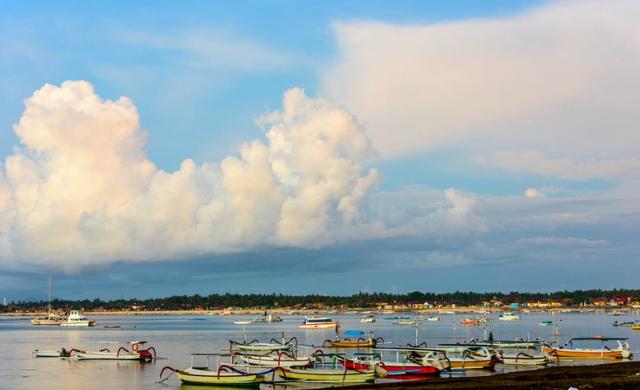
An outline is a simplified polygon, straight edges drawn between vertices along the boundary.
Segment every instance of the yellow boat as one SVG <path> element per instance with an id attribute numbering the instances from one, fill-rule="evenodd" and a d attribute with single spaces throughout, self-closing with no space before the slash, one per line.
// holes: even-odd
<path id="1" fill-rule="evenodd" d="M 274 370 L 278 376 L 286 380 L 291 380 L 313 382 L 347 383 L 359 383 L 374 382 L 376 374 L 374 370 L 360 371 L 345 369 L 323 369 L 309 368 L 305 369 L 299 368 L 287 368 L 279 367 Z"/>
<path id="2" fill-rule="evenodd" d="M 366 333 L 360 330 L 348 330 L 343 333 L 345 336 L 349 336 L 358 337 L 354 341 L 347 337 L 343 339 L 339 339 L 337 338 L 333 340 L 329 339 L 324 341 L 323 345 L 338 348 L 373 348 L 377 346 L 378 341 L 384 341 L 380 338 L 374 339 L 371 331 L 367 337 Z"/>
<path id="3" fill-rule="evenodd" d="M 563 347 L 555 348 L 547 345 L 543 346 L 543 353 L 558 358 L 573 358 L 596 359 L 616 359 L 631 358 L 632 354 L 626 338 L 611 338 L 598 336 L 596 337 L 579 337 L 570 339 Z M 574 342 L 587 342 L 589 341 L 596 341 L 601 342 L 600 348 L 581 348 L 573 347 Z M 610 347 L 604 344 L 609 341 L 616 341 L 618 346 Z"/>
<path id="4" fill-rule="evenodd" d="M 255 374 L 242 373 L 237 370 L 228 370 L 224 368 L 229 366 L 222 365 L 217 371 L 207 369 L 193 368 L 188 368 L 184 370 L 176 370 L 170 367 L 164 367 L 161 372 L 161 378 L 165 368 L 173 371 L 184 384 L 203 385 L 234 386 L 257 386 L 266 379 L 267 373 Z"/>

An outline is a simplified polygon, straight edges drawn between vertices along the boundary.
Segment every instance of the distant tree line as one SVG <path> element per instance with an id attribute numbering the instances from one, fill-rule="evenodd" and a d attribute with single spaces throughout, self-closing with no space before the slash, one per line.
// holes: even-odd
<path id="1" fill-rule="evenodd" d="M 106 301 L 99 299 L 70 300 L 56 299 L 52 300 L 51 305 L 54 310 L 62 309 L 105 310 L 130 310 L 133 306 L 148 310 L 186 310 L 198 308 L 209 309 L 218 309 L 227 307 L 246 308 L 258 307 L 268 309 L 287 307 L 318 307 L 373 308 L 383 303 L 395 305 L 422 303 L 465 306 L 481 304 L 490 301 L 500 301 L 506 304 L 533 301 L 559 301 L 570 305 L 587 304 L 597 299 L 611 299 L 623 297 L 640 300 L 640 290 L 622 289 L 605 290 L 595 289 L 591 290 L 562 291 L 545 293 L 511 292 L 507 293 L 499 292 L 465 292 L 435 293 L 414 291 L 404 294 L 378 293 L 359 292 L 350 296 L 255 294 L 213 294 L 206 296 L 197 295 L 146 299 L 119 299 Z M 9 312 L 18 310 L 31 311 L 47 309 L 47 301 L 17 301 L 0 307 L 0 312 Z"/>

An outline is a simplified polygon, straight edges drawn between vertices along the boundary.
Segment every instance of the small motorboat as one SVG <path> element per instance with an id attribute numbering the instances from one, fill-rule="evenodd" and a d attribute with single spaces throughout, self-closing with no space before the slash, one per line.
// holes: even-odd
<path id="1" fill-rule="evenodd" d="M 341 340 L 338 336 L 333 340 L 329 339 L 324 341 L 323 346 L 327 347 L 327 346 L 339 348 L 366 348 L 375 347 L 379 341 L 385 341 L 380 338 L 374 339 L 372 331 L 367 335 L 364 331 L 358 330 L 348 330 L 343 333 L 344 336 Z M 354 337 L 353 341 L 349 336 Z"/>
<path id="2" fill-rule="evenodd" d="M 553 322 L 550 320 L 545 320 L 538 323 L 541 326 L 549 326 L 553 325 Z"/>
<path id="3" fill-rule="evenodd" d="M 633 321 L 621 322 L 615 321 L 614 322 L 612 325 L 612 326 L 617 327 L 630 327 L 632 328 L 637 324 Z"/>
<path id="4" fill-rule="evenodd" d="M 506 312 L 499 315 L 498 320 L 507 321 L 515 321 L 520 320 L 520 316 L 512 313 L 510 312 Z"/>
<path id="5" fill-rule="evenodd" d="M 148 342 L 142 340 L 130 342 L 131 351 L 124 347 L 119 347 L 117 351 L 113 352 L 107 348 L 102 349 L 98 351 L 87 351 L 71 350 L 70 353 L 71 357 L 78 360 L 107 360 L 130 361 L 150 362 L 156 359 L 156 352 L 154 347 L 150 347 L 145 349 L 141 348 Z"/>
<path id="6" fill-rule="evenodd" d="M 496 350 L 489 347 L 473 345 L 456 345 L 452 346 L 446 345 L 439 345 L 435 347 L 438 350 L 445 351 L 452 370 L 469 369 L 493 369 L 496 364 L 502 362 Z M 423 355 L 428 358 L 432 352 Z M 418 349 L 415 354 L 422 353 Z"/>
<path id="7" fill-rule="evenodd" d="M 82 314 L 77 310 L 72 310 L 66 320 L 60 323 L 60 326 L 67 327 L 84 327 L 95 326 L 96 321 L 89 320 L 86 316 Z"/>
<path id="8" fill-rule="evenodd" d="M 62 350 L 39 350 L 37 349 L 33 351 L 32 356 L 38 358 L 69 358 L 71 353 L 64 348 L 60 349 Z"/>
<path id="9" fill-rule="evenodd" d="M 403 326 L 408 326 L 408 327 L 412 326 L 416 326 L 418 323 L 417 321 L 413 320 L 406 318 L 408 319 L 400 319 L 395 322 L 393 322 L 394 325 Z"/>
<path id="10" fill-rule="evenodd" d="M 440 320 L 440 317 L 436 316 L 431 316 L 433 317 L 428 317 L 426 320 L 430 322 L 436 322 Z"/>
<path id="11" fill-rule="evenodd" d="M 360 321 L 362 323 L 374 323 L 376 320 L 375 316 L 371 315 L 365 315 L 367 316 L 363 316 Z"/>
<path id="12" fill-rule="evenodd" d="M 608 337 L 597 336 L 593 337 L 576 337 L 569 340 L 561 347 L 553 347 L 549 345 L 543 345 L 542 352 L 557 358 L 573 358 L 596 359 L 627 359 L 632 357 L 632 353 L 630 347 L 626 338 Z M 573 346 L 574 344 L 585 345 L 580 347 Z M 592 345 L 597 343 L 597 346 Z"/>
<path id="13" fill-rule="evenodd" d="M 303 323 L 299 325 L 300 328 L 307 329 L 319 329 L 334 328 L 339 324 L 330 318 L 326 317 L 306 317 Z"/>
<path id="14" fill-rule="evenodd" d="M 259 323 L 265 323 L 282 322 L 283 320 L 280 316 L 271 314 L 267 314 L 266 311 L 263 316 L 256 319 L 252 322 Z"/>
<path id="15" fill-rule="evenodd" d="M 460 325 L 465 326 L 480 326 L 481 322 L 477 319 L 468 318 L 464 318 L 464 319 L 460 321 Z"/>
<path id="16" fill-rule="evenodd" d="M 253 320 L 236 320 L 235 319 L 234 324 L 239 325 L 248 325 L 253 323 L 255 321 Z"/>
<path id="17" fill-rule="evenodd" d="M 268 375 L 274 372 L 272 368 L 256 373 L 250 373 L 239 369 L 230 364 L 220 363 L 220 358 L 234 357 L 232 354 L 227 354 L 215 353 L 211 354 L 203 353 L 196 353 L 191 355 L 191 363 L 190 367 L 183 370 L 176 369 L 170 366 L 164 366 L 160 372 L 161 383 L 165 381 L 170 377 L 163 378 L 165 370 L 175 373 L 183 384 L 200 385 L 233 386 L 251 386 L 258 387 L 260 383 L 265 381 Z M 216 357 L 216 369 L 210 369 L 210 357 Z M 194 365 L 195 359 L 201 359 L 206 358 L 206 365 Z"/>

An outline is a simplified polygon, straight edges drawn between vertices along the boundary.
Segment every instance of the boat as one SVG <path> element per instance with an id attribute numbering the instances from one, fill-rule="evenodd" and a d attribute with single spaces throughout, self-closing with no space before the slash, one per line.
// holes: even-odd
<path id="1" fill-rule="evenodd" d="M 558 358 L 615 359 L 627 359 L 633 356 L 626 338 L 595 336 L 596 337 L 575 337 L 569 340 L 561 347 L 553 347 L 549 345 L 543 345 L 542 351 L 546 354 Z M 593 344 L 596 343 L 597 347 L 575 347 L 574 344 Z M 607 345 L 608 342 L 615 342 L 615 345 Z"/>
<path id="2" fill-rule="evenodd" d="M 66 320 L 60 323 L 60 326 L 67 327 L 84 327 L 95 326 L 96 321 L 89 320 L 86 316 L 82 314 L 77 310 L 72 310 Z"/>
<path id="3" fill-rule="evenodd" d="M 32 352 L 32 356 L 38 358 L 69 358 L 71 353 L 64 348 L 60 349 L 62 350 L 39 350 L 37 349 Z"/>
<path id="4" fill-rule="evenodd" d="M 267 314 L 265 310 L 265 314 L 261 317 L 254 320 L 253 322 L 260 323 L 282 322 L 283 320 L 280 316 L 271 314 Z"/>
<path id="5" fill-rule="evenodd" d="M 458 343 L 452 344 L 440 344 L 441 346 L 445 346 L 454 347 L 463 345 L 476 346 L 480 346 L 489 348 L 500 349 L 535 349 L 539 347 L 541 343 L 539 340 L 524 340 L 520 339 L 512 340 L 479 340 L 473 339 L 467 344 L 462 344 Z"/>
<path id="6" fill-rule="evenodd" d="M 515 355 L 511 354 L 510 355 L 500 354 L 500 359 L 502 360 L 502 364 L 506 365 L 527 366 L 531 366 L 544 365 L 549 364 L 550 360 L 547 356 L 543 354 L 537 355 L 532 355 L 521 352 Z"/>
<path id="7" fill-rule="evenodd" d="M 409 319 L 400 319 L 395 322 L 392 323 L 399 326 L 415 326 L 417 325 L 417 321 Z"/>
<path id="8" fill-rule="evenodd" d="M 426 362 L 433 358 L 434 354 L 440 352 L 446 353 L 447 359 L 451 370 L 486 369 L 493 369 L 495 365 L 501 361 L 496 350 L 484 346 L 464 345 L 459 345 L 451 347 L 446 345 L 438 345 L 433 349 L 424 349 L 418 348 L 414 350 L 411 356 L 413 361 Z"/>
<path id="9" fill-rule="evenodd" d="M 431 322 L 436 322 L 440 320 L 441 319 L 437 316 L 432 316 L 434 317 L 429 317 L 425 320 Z"/>
<path id="10" fill-rule="evenodd" d="M 243 363 L 254 366 L 267 367 L 304 367 L 312 365 L 314 360 L 312 357 L 296 357 L 284 351 L 279 351 L 268 355 L 260 355 L 240 353 L 234 354 L 234 358 L 238 359 Z"/>
<path id="11" fill-rule="evenodd" d="M 148 342 L 141 340 L 139 341 L 133 341 L 129 343 L 131 350 L 130 352 L 127 348 L 121 346 L 115 352 L 107 348 L 96 351 L 83 351 L 71 350 L 70 353 L 72 358 L 79 360 L 107 360 L 130 361 L 150 362 L 156 359 L 156 352 L 154 347 L 150 347 L 145 349 L 141 348 Z"/>
<path id="12" fill-rule="evenodd" d="M 342 339 L 338 338 L 338 336 L 333 340 L 329 339 L 324 341 L 323 346 L 328 346 L 338 348 L 360 348 L 375 347 L 378 341 L 385 341 L 381 338 L 375 339 L 373 337 L 373 333 L 371 332 L 367 335 L 364 331 L 358 330 L 348 330 L 343 333 L 344 336 L 350 336 L 358 338 L 352 341 L 349 337 L 345 337 Z"/>
<path id="13" fill-rule="evenodd" d="M 550 320 L 545 320 L 538 323 L 541 326 L 549 326 L 553 325 L 553 322 Z"/>
<path id="14" fill-rule="evenodd" d="M 615 322 L 611 325 L 615 327 L 629 327 L 633 328 L 636 324 L 635 321 L 631 321 L 623 322 L 613 321 Z"/>
<path id="15" fill-rule="evenodd" d="M 36 326 L 41 325 L 55 326 L 59 326 L 64 320 L 63 316 L 51 312 L 51 277 L 49 277 L 48 303 L 48 310 L 46 316 L 41 316 L 31 319 L 31 324 Z"/>
<path id="16" fill-rule="evenodd" d="M 360 321 L 362 323 L 373 323 L 376 321 L 375 316 L 371 315 L 365 315 L 367 316 L 363 316 Z"/>
<path id="17" fill-rule="evenodd" d="M 231 356 L 227 354 L 202 354 L 198 353 L 191 356 L 191 366 L 183 370 L 176 369 L 170 366 L 163 367 L 160 373 L 161 382 L 166 381 L 169 377 L 162 379 L 166 370 L 174 372 L 183 384 L 200 385 L 233 386 L 247 386 L 258 387 L 260 383 L 265 381 L 268 375 L 273 372 L 273 368 L 265 371 L 256 373 L 249 373 L 227 364 L 220 364 L 218 359 L 217 369 L 209 369 L 209 363 L 210 357 L 214 356 L 218 358 L 222 356 Z M 207 362 L 205 366 L 194 366 L 194 358 L 198 357 L 206 357 Z"/>
<path id="18" fill-rule="evenodd" d="M 520 320 L 520 316 L 512 313 L 510 312 L 506 312 L 499 315 L 498 320 L 507 321 L 515 321 Z"/>
<path id="19" fill-rule="evenodd" d="M 361 383 L 374 382 L 376 375 L 376 370 L 372 369 L 368 370 L 354 370 L 346 368 L 291 368 L 277 367 L 274 372 L 280 377 L 286 380 L 327 383 Z M 378 369 L 380 373 L 383 370 Z"/>
<path id="20" fill-rule="evenodd" d="M 449 367 L 449 363 L 446 359 L 446 354 L 439 357 L 435 355 L 426 360 L 415 361 L 408 356 L 413 352 L 411 350 L 403 349 L 383 348 L 370 353 L 356 353 L 350 358 L 342 356 L 340 359 L 342 364 L 348 369 L 359 370 L 371 370 L 378 366 L 386 371 L 388 377 L 399 379 L 419 379 L 423 377 L 433 377 L 438 376 L 441 372 Z M 395 355 L 395 359 L 387 357 L 389 355 Z"/>
<path id="21" fill-rule="evenodd" d="M 234 321 L 234 324 L 239 325 L 248 325 L 253 323 L 255 321 L 253 320 L 238 320 Z"/>
<path id="22" fill-rule="evenodd" d="M 264 352 L 268 353 L 276 351 L 289 351 L 293 349 L 297 344 L 297 339 L 294 337 L 285 342 L 283 337 L 282 342 L 271 338 L 270 342 L 266 343 L 259 342 L 257 339 L 250 341 L 239 342 L 234 340 L 229 340 L 230 344 L 229 350 L 232 351 L 237 350 L 241 351 L 258 352 Z"/>
<path id="23" fill-rule="evenodd" d="M 465 326 L 480 326 L 480 322 L 478 319 L 464 318 L 464 319 L 460 321 L 460 325 Z"/>
<path id="24" fill-rule="evenodd" d="M 315 317 L 306 317 L 303 323 L 299 325 L 300 328 L 309 329 L 335 328 L 339 324 L 330 318 L 326 317 Z"/>

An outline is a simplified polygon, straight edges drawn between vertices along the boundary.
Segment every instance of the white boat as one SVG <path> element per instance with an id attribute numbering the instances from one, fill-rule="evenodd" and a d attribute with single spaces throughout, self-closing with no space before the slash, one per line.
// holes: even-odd
<path id="1" fill-rule="evenodd" d="M 415 326 L 417 325 L 417 321 L 409 319 L 399 319 L 399 320 L 393 323 L 394 324 L 400 326 Z"/>
<path id="2" fill-rule="evenodd" d="M 69 327 L 84 327 L 95 326 L 95 321 L 91 321 L 77 310 L 72 310 L 66 320 L 60 323 L 60 326 Z"/>
<path id="3" fill-rule="evenodd" d="M 234 324 L 239 325 L 246 325 L 251 324 L 255 321 L 251 320 L 238 320 L 234 321 Z"/>
<path id="4" fill-rule="evenodd" d="M 300 328 L 309 329 L 335 328 L 337 326 L 337 322 L 327 317 L 305 317 L 305 321 L 299 325 Z"/>
<path id="5" fill-rule="evenodd" d="M 70 355 L 69 351 L 66 351 L 66 349 L 62 348 L 62 350 L 37 350 L 37 349 L 32 352 L 32 356 L 34 357 L 41 358 L 68 358 Z"/>
<path id="6" fill-rule="evenodd" d="M 78 351 L 72 350 L 70 353 L 72 358 L 79 360 L 107 360 L 130 361 L 152 361 L 156 356 L 154 347 L 150 347 L 146 349 L 141 349 L 147 341 L 133 341 L 129 343 L 131 351 L 124 347 L 119 347 L 116 352 L 106 348 L 96 351 Z"/>
<path id="7" fill-rule="evenodd" d="M 314 361 L 312 357 L 296 358 L 286 353 L 279 352 L 276 356 L 270 355 L 252 355 L 240 354 L 236 356 L 246 364 L 264 367 L 301 367 L 310 366 Z"/>
<path id="8" fill-rule="evenodd" d="M 262 342 L 258 342 L 258 340 L 254 340 L 250 342 L 245 341 L 241 342 L 229 340 L 230 344 L 230 351 L 236 351 L 261 352 L 288 351 L 292 350 L 297 344 L 297 339 L 293 336 L 288 342 L 283 339 L 281 343 L 277 340 L 273 339 L 268 343 Z"/>
<path id="9" fill-rule="evenodd" d="M 52 326 L 50 325 L 56 326 L 60 325 L 64 320 L 63 316 L 56 314 L 51 312 L 51 277 L 49 277 L 48 303 L 48 308 L 47 315 L 34 318 L 30 321 L 32 325 L 47 325 Z"/>
<path id="10" fill-rule="evenodd" d="M 531 355 L 524 353 L 519 353 L 514 355 L 500 355 L 500 359 L 502 360 L 502 364 L 507 365 L 527 366 L 536 365 L 545 365 L 551 362 L 549 358 L 543 354 L 537 355 Z"/>
<path id="11" fill-rule="evenodd" d="M 515 321 L 520 320 L 520 316 L 512 313 L 510 312 L 504 312 L 506 313 L 502 313 L 498 318 L 499 320 L 508 321 Z"/>
<path id="12" fill-rule="evenodd" d="M 434 317 L 429 317 L 428 316 L 427 321 L 434 322 L 438 321 L 441 319 L 437 316 L 432 316 Z"/>
<path id="13" fill-rule="evenodd" d="M 360 321 L 362 323 L 374 323 L 376 320 L 374 316 L 372 315 L 365 315 L 367 316 L 363 316 Z"/>
<path id="14" fill-rule="evenodd" d="M 271 314 L 266 314 L 266 311 L 263 316 L 256 319 L 252 322 L 261 323 L 262 323 L 282 322 L 283 320 L 280 316 Z"/>

